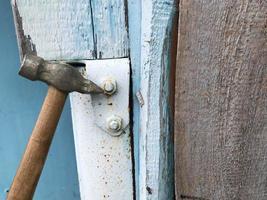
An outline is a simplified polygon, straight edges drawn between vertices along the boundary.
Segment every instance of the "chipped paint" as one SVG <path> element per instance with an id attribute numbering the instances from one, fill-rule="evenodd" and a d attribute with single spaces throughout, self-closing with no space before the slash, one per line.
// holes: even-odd
<path id="1" fill-rule="evenodd" d="M 16 17 L 15 19 L 19 30 L 18 37 L 19 42 L 23 47 L 22 52 L 26 52 L 31 46 L 28 44 L 35 44 L 31 45 L 38 55 L 48 60 L 60 60 L 105 58 L 126 57 L 129 55 L 128 38 L 125 16 L 125 10 L 126 8 L 124 0 L 100 1 L 95 1 L 81 0 L 77 1 L 71 0 L 59 0 L 55 1 L 45 0 L 13 0 L 12 3 Z M 29 39 L 32 43 L 27 43 Z M 37 9 L 41 7 L 43 9 Z"/>
<path id="2" fill-rule="evenodd" d="M 21 62 L 25 54 L 30 54 L 37 55 L 36 49 L 36 45 L 32 42 L 31 37 L 30 35 L 25 35 L 23 28 L 23 25 L 22 18 L 20 15 L 16 1 L 14 0 L 12 3 L 12 7 L 15 24 L 18 44 L 20 55 Z"/>

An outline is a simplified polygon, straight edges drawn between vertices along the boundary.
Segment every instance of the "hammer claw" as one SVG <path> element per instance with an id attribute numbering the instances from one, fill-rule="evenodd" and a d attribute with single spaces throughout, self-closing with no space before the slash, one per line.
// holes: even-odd
<path id="1" fill-rule="evenodd" d="M 84 87 L 82 88 L 83 90 L 79 92 L 87 94 L 88 93 L 104 93 L 103 89 L 93 82 L 89 80 L 85 79 L 84 83 Z"/>

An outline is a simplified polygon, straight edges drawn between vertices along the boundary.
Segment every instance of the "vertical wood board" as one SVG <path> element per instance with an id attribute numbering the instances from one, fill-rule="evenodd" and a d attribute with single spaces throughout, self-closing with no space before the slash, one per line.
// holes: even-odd
<path id="1" fill-rule="evenodd" d="M 174 182 L 173 175 L 173 158 L 172 149 L 173 151 L 172 123 L 171 119 L 172 113 L 170 109 L 170 71 L 171 67 L 170 60 L 170 50 L 172 46 L 172 39 L 171 37 L 172 29 L 176 23 L 175 19 L 176 9 L 176 0 L 155 0 L 151 1 L 143 1 L 142 4 L 141 49 L 141 73 L 140 94 L 145 102 L 140 109 L 140 144 L 139 148 L 140 164 L 140 172 L 139 181 L 140 187 L 139 198 L 142 200 L 149 199 L 158 200 L 173 199 L 174 190 L 173 186 Z"/>
<path id="2" fill-rule="evenodd" d="M 175 150 L 176 166 L 176 194 L 177 200 L 192 199 L 217 199 L 224 200 L 235 199 L 250 200 L 254 199 L 263 200 L 267 198 L 267 115 L 267 2 L 255 0 L 209 1 L 204 0 L 198 1 L 180 0 L 180 8 L 177 67 L 176 80 Z"/>
<path id="3" fill-rule="evenodd" d="M 92 9 L 93 27 L 95 48 L 97 55 L 96 55 L 98 59 L 105 58 L 111 58 L 128 57 L 129 53 L 127 26 L 127 21 L 126 10 L 127 8 L 126 1 L 122 0 L 91 0 Z"/>

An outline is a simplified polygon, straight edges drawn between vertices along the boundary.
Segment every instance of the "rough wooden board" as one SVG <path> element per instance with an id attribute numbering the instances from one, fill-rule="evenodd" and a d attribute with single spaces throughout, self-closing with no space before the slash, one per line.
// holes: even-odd
<path id="1" fill-rule="evenodd" d="M 171 64 L 170 60 L 172 41 L 171 35 L 172 29 L 175 25 L 176 1 L 174 0 L 154 0 L 152 1 L 142 1 L 142 16 L 141 45 L 141 88 L 139 96 L 143 97 L 144 103 L 141 107 L 140 112 L 140 143 L 139 147 L 140 159 L 140 174 L 139 178 L 140 190 L 138 196 L 140 200 L 160 200 L 173 199 L 174 190 L 173 186 L 174 182 L 173 167 L 173 156 L 172 152 L 173 148 L 172 125 L 172 113 L 170 107 L 170 79 Z"/>
<path id="2" fill-rule="evenodd" d="M 97 58 L 101 59 L 102 58 L 112 58 L 127 57 L 129 53 L 128 44 L 127 22 L 126 19 L 126 10 L 127 6 L 125 0 L 91 0 L 94 31 L 93 29 L 94 35 L 95 47 L 97 54 Z"/>
<path id="3" fill-rule="evenodd" d="M 190 199 L 199 200 L 203 199 L 218 200 L 240 199 L 245 200 L 267 200 L 267 70 L 267 2 L 258 0 L 209 1 L 205 0 L 196 1 L 180 0 L 180 13 L 177 66 L 175 131 L 176 169 L 176 195 L 179 200 Z"/>
<path id="4" fill-rule="evenodd" d="M 13 7 L 16 24 L 20 50 L 22 56 L 28 52 L 32 52 L 46 59 L 55 60 L 61 60 L 103 58 L 124 57 L 128 57 L 128 41 L 125 16 L 125 4 L 124 0 L 101 1 L 85 0 L 59 0 L 55 1 L 45 0 L 12 0 Z"/>
<path id="5" fill-rule="evenodd" d="M 86 0 L 75 1 L 71 0 L 60 0 L 56 1 L 44 0 L 13 0 L 13 8 L 17 11 L 16 15 L 17 29 L 22 31 L 17 33 L 20 44 L 24 44 L 25 38 L 30 38 L 30 43 L 35 46 L 35 50 L 39 56 L 43 57 L 46 59 L 67 59 L 92 58 L 94 57 L 93 34 L 90 7 L 90 2 Z M 23 45 L 19 45 L 22 49 L 20 54 L 24 55 L 26 53 Z M 18 20 L 20 16 L 22 20 Z M 29 44 L 29 40 L 28 42 L 25 44 Z"/>

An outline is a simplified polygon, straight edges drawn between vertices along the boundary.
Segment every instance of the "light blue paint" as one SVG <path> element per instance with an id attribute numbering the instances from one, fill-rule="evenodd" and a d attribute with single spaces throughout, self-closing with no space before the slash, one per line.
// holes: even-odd
<path id="1" fill-rule="evenodd" d="M 5 192 L 10 185 L 14 176 L 28 139 L 40 109 L 47 87 L 43 84 L 36 82 L 31 82 L 18 76 L 19 61 L 18 50 L 11 8 L 9 1 L 2 1 L 0 7 L 0 22 L 1 26 L 0 37 L 0 64 L 1 68 L 0 79 L 0 166 L 0 200 L 5 199 Z M 61 199 L 68 200 L 76 200 L 80 199 L 79 192 L 73 141 L 70 108 L 69 102 L 67 103 L 61 119 L 42 175 L 34 199 L 39 200 L 57 200 Z"/>
<path id="2" fill-rule="evenodd" d="M 133 71 L 138 68 L 138 74 L 133 73 L 133 81 L 136 81 L 133 87 L 139 88 L 140 85 L 144 98 L 145 104 L 141 110 L 140 106 L 134 109 L 134 119 L 138 121 L 138 113 L 140 116 L 139 125 L 134 127 L 135 144 L 135 148 L 139 147 L 139 151 L 136 157 L 137 174 L 139 175 L 137 195 L 138 199 L 153 199 L 157 200 L 174 199 L 174 184 L 173 161 L 173 140 L 172 113 L 169 106 L 170 96 L 171 89 L 169 83 L 171 76 L 170 72 L 171 56 L 171 52 L 173 41 L 171 40 L 177 36 L 172 34 L 175 22 L 174 18 L 176 11 L 176 1 L 170 0 L 154 0 L 150 1 L 141 1 L 142 5 L 133 9 L 129 6 L 130 38 L 132 42 L 136 36 L 140 38 L 140 29 L 136 27 L 141 27 L 141 41 L 139 45 L 132 47 L 134 51 L 131 55 L 140 57 L 137 63 L 133 58 Z M 141 45 L 142 56 L 138 51 Z M 138 106 L 135 99 L 133 104 Z M 136 14 L 137 11 L 141 11 L 141 14 Z M 140 1 L 135 4 L 136 6 Z M 137 16 L 141 16 L 139 19 Z"/>
<path id="3" fill-rule="evenodd" d="M 139 136 L 140 106 L 135 94 L 139 91 L 140 85 L 140 73 L 141 59 L 140 61 L 141 55 L 141 1 L 137 0 L 128 0 L 128 18 L 130 45 L 131 68 L 132 70 L 132 89 L 133 105 L 132 109 L 133 117 L 134 149 L 135 171 L 135 185 L 136 199 L 139 200 L 139 165 L 140 167 L 139 158 Z"/>
<path id="4" fill-rule="evenodd" d="M 168 21 L 166 30 L 164 43 L 163 47 L 166 50 L 162 52 L 162 66 L 161 85 L 162 91 L 161 89 L 162 98 L 161 104 L 162 122 L 163 126 L 160 144 L 162 148 L 160 154 L 160 166 L 159 191 L 160 189 L 159 199 L 164 199 L 167 197 L 171 200 L 175 199 L 174 192 L 175 181 L 174 178 L 175 177 L 174 170 L 174 120 L 173 111 L 170 104 L 174 88 L 170 87 L 171 76 L 172 70 L 171 70 L 173 63 L 171 63 L 172 55 L 172 50 L 175 46 L 175 38 L 177 38 L 176 32 L 172 29 L 176 28 L 177 20 L 177 14 L 178 9 L 175 5 L 175 0 L 173 6 L 169 10 L 170 16 Z"/>

